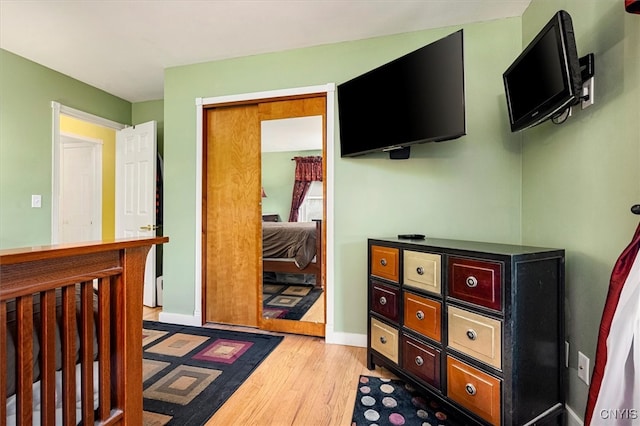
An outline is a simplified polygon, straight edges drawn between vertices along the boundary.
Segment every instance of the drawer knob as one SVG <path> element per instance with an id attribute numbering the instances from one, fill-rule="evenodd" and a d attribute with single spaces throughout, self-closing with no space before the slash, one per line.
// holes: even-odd
<path id="1" fill-rule="evenodd" d="M 383 266 L 386 266 L 387 264 L 387 262 L 385 258 L 383 258 L 380 260 L 380 264 Z"/>
<path id="2" fill-rule="evenodd" d="M 419 320 L 423 320 L 425 316 L 423 311 L 420 311 L 420 310 L 416 312 L 416 316 Z"/>
<path id="3" fill-rule="evenodd" d="M 476 340 L 477 336 L 476 330 L 470 329 L 466 331 L 466 335 L 468 338 L 468 339 L 473 341 Z"/>
<path id="4" fill-rule="evenodd" d="M 473 288 L 477 286 L 478 285 L 478 281 L 476 277 L 472 276 L 470 276 L 466 278 L 466 285 L 471 288 Z"/>
<path id="5" fill-rule="evenodd" d="M 386 305 L 387 301 L 386 297 L 382 296 L 383 297 L 380 297 L 379 301 L 380 305 Z"/>
<path id="6" fill-rule="evenodd" d="M 475 387 L 473 384 L 469 383 L 468 382 L 465 386 L 465 389 L 467 393 L 471 396 L 472 396 L 476 395 L 477 392 Z"/>
<path id="7" fill-rule="evenodd" d="M 416 365 L 418 366 L 422 366 L 424 362 L 423 358 L 420 356 L 416 356 L 415 361 Z"/>
<path id="8" fill-rule="evenodd" d="M 424 268 L 420 266 L 421 267 L 417 267 L 416 271 L 418 275 L 424 275 Z"/>
<path id="9" fill-rule="evenodd" d="M 387 339 L 383 336 L 380 337 L 380 341 L 382 344 L 386 344 L 387 343 Z"/>

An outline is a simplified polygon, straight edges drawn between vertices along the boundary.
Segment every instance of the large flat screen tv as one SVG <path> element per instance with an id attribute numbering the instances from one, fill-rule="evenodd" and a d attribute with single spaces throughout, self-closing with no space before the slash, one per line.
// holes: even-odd
<path id="1" fill-rule="evenodd" d="M 503 78 L 510 121 L 511 131 L 516 132 L 539 124 L 563 111 L 578 101 L 582 88 L 581 70 L 575 40 L 571 17 L 567 12 L 561 10 L 555 14 L 503 74 Z"/>
<path id="2" fill-rule="evenodd" d="M 454 139 L 466 134 L 463 50 L 463 30 L 452 34 L 341 84 L 337 86 L 341 157 L 350 157 L 378 151 L 391 151 L 408 147 L 413 144 Z"/>

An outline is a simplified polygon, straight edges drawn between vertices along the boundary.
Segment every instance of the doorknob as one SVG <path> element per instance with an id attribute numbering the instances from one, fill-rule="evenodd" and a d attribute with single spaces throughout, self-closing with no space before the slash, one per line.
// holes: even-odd
<path id="1" fill-rule="evenodd" d="M 162 226 L 152 225 L 145 225 L 147 226 L 142 226 L 138 229 L 145 231 L 151 231 L 159 229 Z"/>

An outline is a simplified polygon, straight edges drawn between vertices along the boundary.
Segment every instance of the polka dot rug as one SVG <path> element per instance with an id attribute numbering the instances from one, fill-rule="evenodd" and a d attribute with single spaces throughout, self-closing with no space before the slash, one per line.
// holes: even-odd
<path id="1" fill-rule="evenodd" d="M 398 426 L 402 425 L 429 426 L 458 426 L 463 424 L 448 413 L 435 401 L 421 394 L 409 384 L 401 380 L 386 379 L 361 375 L 359 380 L 357 393 L 352 420 L 352 426 Z"/>

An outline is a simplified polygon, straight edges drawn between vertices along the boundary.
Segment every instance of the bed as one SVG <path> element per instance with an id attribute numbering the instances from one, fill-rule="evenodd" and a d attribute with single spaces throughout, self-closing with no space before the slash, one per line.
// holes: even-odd
<path id="1" fill-rule="evenodd" d="M 322 271 L 322 221 L 316 219 L 312 222 L 263 222 L 263 272 L 306 274 L 311 274 L 315 276 L 315 286 L 323 288 Z"/>
<path id="2" fill-rule="evenodd" d="M 151 245 L 167 242 L 169 238 L 159 237 L 40 247 L 0 251 L 0 350 L 4 364 L 0 372 L 0 402 L 0 426 L 17 424 L 40 425 L 74 424 L 142 425 L 142 291 L 145 261 Z"/>

